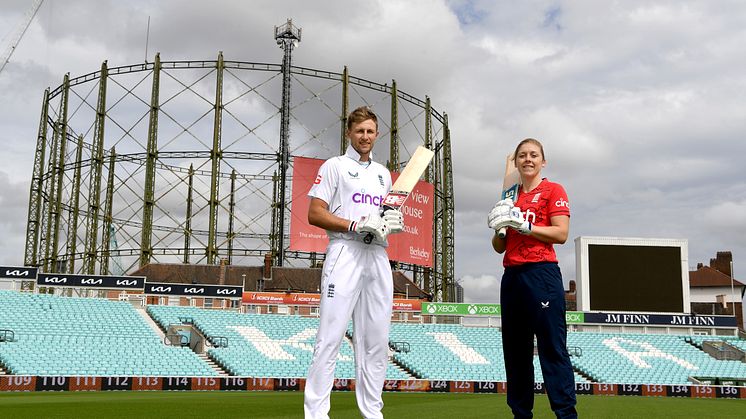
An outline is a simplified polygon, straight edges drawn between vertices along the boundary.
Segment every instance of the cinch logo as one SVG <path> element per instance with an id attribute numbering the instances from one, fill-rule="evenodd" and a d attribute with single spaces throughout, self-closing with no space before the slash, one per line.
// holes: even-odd
<path id="1" fill-rule="evenodd" d="M 352 197 L 353 202 L 360 204 L 369 204 L 379 208 L 383 198 L 382 196 L 373 196 L 369 194 L 364 194 L 357 191 Z"/>
<path id="2" fill-rule="evenodd" d="M 169 292 L 171 291 L 171 287 L 167 287 L 159 286 L 158 287 L 154 287 L 152 288 L 152 292 Z"/>
<path id="3" fill-rule="evenodd" d="M 86 278 L 81 280 L 81 284 L 86 285 L 99 285 L 103 283 L 103 280 L 101 279 L 90 278 Z"/>
<path id="4" fill-rule="evenodd" d="M 322 179 L 322 177 L 319 173 L 314 181 L 314 184 L 320 184 Z"/>
<path id="5" fill-rule="evenodd" d="M 202 294 L 206 291 L 205 290 L 204 288 L 190 287 L 192 288 L 185 288 L 184 291 L 185 293 L 190 294 Z"/>
<path id="6" fill-rule="evenodd" d="M 67 283 L 67 278 L 65 277 L 46 277 L 48 278 L 44 278 L 43 282 L 45 283 L 49 283 L 62 284 Z"/>
<path id="7" fill-rule="evenodd" d="M 29 271 L 27 270 L 22 270 L 24 271 L 18 270 L 6 270 L 5 275 L 8 276 L 14 276 L 18 277 L 23 276 L 29 276 Z"/>
<path id="8" fill-rule="evenodd" d="M 217 292 L 217 294 L 222 295 L 232 295 L 237 293 L 237 290 L 235 289 L 218 289 Z"/>
<path id="9" fill-rule="evenodd" d="M 560 199 L 555 202 L 555 206 L 560 208 L 565 207 L 569 209 L 570 207 L 569 202 L 563 199 Z"/>
<path id="10" fill-rule="evenodd" d="M 138 284 L 136 280 L 117 280 L 116 283 L 116 285 L 122 285 L 127 286 L 134 285 Z"/>

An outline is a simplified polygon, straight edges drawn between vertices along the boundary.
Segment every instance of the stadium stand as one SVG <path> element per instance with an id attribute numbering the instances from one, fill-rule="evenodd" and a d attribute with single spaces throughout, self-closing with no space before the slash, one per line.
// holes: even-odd
<path id="1" fill-rule="evenodd" d="M 216 376 L 220 373 L 208 364 L 215 361 L 231 377 L 296 378 L 305 377 L 310 363 L 319 318 L 294 315 L 244 314 L 234 310 L 220 310 L 191 307 L 150 305 L 146 314 L 126 302 L 92 298 L 63 297 L 4 290 L 0 293 L 0 371 L 11 375 L 68 376 Z M 568 332 L 568 344 L 577 382 L 632 384 L 746 383 L 746 363 L 743 358 L 746 341 L 733 336 L 705 336 L 585 332 Z M 386 379 L 413 379 L 469 381 L 505 381 L 501 336 L 498 328 L 443 324 L 392 323 L 389 341 L 391 356 Z M 354 379 L 354 354 L 351 341 L 354 332 L 350 323 L 337 360 L 336 378 Z M 162 331 L 177 330 L 175 344 L 167 344 L 151 326 L 148 314 Z M 209 344 L 199 351 L 189 344 L 194 335 L 173 326 L 192 328 Z M 544 382 L 538 360 L 534 357 L 535 382 Z"/>
<path id="2" fill-rule="evenodd" d="M 128 303 L 89 298 L 60 297 L 51 295 L 22 293 L 11 291 L 0 291 L 0 328 L 14 331 L 14 341 L 0 344 L 0 362 L 9 373 L 17 375 L 63 376 L 213 376 L 218 374 L 188 348 L 166 346 L 133 307 Z"/>
<path id="3" fill-rule="evenodd" d="M 583 332 L 568 334 L 568 345 L 574 345 L 582 348 L 583 356 L 572 358 L 575 367 L 596 382 L 628 384 L 687 384 L 691 382 L 689 377 L 724 377 L 746 379 L 746 363 L 740 361 L 718 360 L 708 354 L 692 343 L 695 337 L 678 335 L 617 334 Z M 717 338 L 707 337 L 710 341 Z"/>
<path id="4" fill-rule="evenodd" d="M 190 307 L 148 306 L 148 312 L 164 330 L 170 325 L 182 323 L 184 319 L 189 319 L 214 347 L 208 350 L 208 355 L 230 374 L 236 376 L 284 378 L 282 377 L 305 377 L 311 362 L 313 343 L 318 325 L 318 319 L 292 315 L 244 314 L 234 311 L 213 310 Z M 338 378 L 352 379 L 355 375 L 353 350 L 349 339 L 345 339 L 341 346 L 334 375 Z M 411 377 L 395 365 L 389 364 L 386 379 L 406 379 Z M 352 337 L 349 329 L 347 338 Z"/>
<path id="5" fill-rule="evenodd" d="M 407 342 L 408 351 L 401 351 L 395 354 L 395 359 L 417 378 L 437 380 L 481 381 L 506 381 L 502 347 L 502 337 L 497 329 L 485 327 L 467 327 L 460 325 L 426 324 L 393 324 L 390 338 L 391 342 Z M 537 356 L 534 356 L 534 374 L 536 382 L 544 382 Z M 575 373 L 575 382 L 586 382 L 589 380 Z"/>

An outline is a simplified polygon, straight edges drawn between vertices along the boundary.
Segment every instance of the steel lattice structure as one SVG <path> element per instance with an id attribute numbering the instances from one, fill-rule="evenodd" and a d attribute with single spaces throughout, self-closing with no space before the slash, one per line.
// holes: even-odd
<path id="1" fill-rule="evenodd" d="M 284 54 L 283 64 L 272 64 L 225 60 L 221 52 L 213 61 L 161 61 L 159 54 L 150 62 L 109 68 L 105 61 L 99 71 L 72 78 L 66 74 L 61 85 L 44 92 L 31 182 L 24 264 L 52 272 L 112 274 L 117 269 L 128 271 L 151 262 L 215 264 L 226 258 L 229 264 L 259 265 L 265 254 L 271 254 L 276 265 L 309 266 L 324 258 L 320 255 L 287 250 L 290 211 L 289 192 L 294 155 L 326 159 L 346 149 L 344 129 L 349 109 L 366 104 L 379 114 L 378 157 L 388 155 L 388 168 L 399 171 L 418 144 L 435 150 L 436 158 L 424 178 L 435 185 L 433 235 L 434 268 L 402 264 L 398 268 L 411 271 L 416 283 L 440 301 L 453 299 L 454 267 L 453 191 L 450 137 L 447 116 L 432 108 L 429 98 L 420 99 L 398 90 L 396 82 L 382 84 L 350 75 L 346 67 L 341 73 L 292 66 L 291 51 L 298 41 L 282 29 L 295 30 L 291 22 L 275 31 Z"/>

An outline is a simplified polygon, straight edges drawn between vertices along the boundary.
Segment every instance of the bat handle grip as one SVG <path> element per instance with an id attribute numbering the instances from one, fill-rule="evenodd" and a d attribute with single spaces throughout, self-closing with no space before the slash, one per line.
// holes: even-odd
<path id="1" fill-rule="evenodd" d="M 370 244 L 372 241 L 374 237 L 372 233 L 367 233 L 363 240 L 365 244 Z M 383 206 L 379 208 L 379 216 L 382 216 L 385 211 L 390 209 L 394 209 L 394 207 L 387 205 L 383 205 Z"/>
<path id="2" fill-rule="evenodd" d="M 507 231 L 507 227 L 501 227 L 498 232 L 498 236 L 499 238 L 503 239 L 506 237 Z"/>

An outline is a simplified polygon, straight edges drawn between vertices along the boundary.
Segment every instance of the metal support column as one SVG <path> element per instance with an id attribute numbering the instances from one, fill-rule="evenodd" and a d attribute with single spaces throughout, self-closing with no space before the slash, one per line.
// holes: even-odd
<path id="1" fill-rule="evenodd" d="M 97 247 L 98 221 L 100 206 L 100 200 L 101 178 L 103 166 L 104 132 L 106 116 L 106 91 L 108 76 L 108 72 L 107 61 L 102 63 L 97 104 L 96 118 L 94 130 L 94 139 L 92 145 L 91 167 L 89 180 L 90 198 L 88 207 L 85 249 L 86 254 L 85 267 L 85 273 L 90 274 L 95 274 L 96 257 Z"/>
<path id="2" fill-rule="evenodd" d="M 41 201 L 43 186 L 43 176 L 46 145 L 49 98 L 49 88 L 44 91 L 40 121 L 38 130 L 32 178 L 29 195 L 29 207 L 28 211 L 24 263 L 25 266 L 39 266 L 38 256 L 39 236 L 41 225 Z"/>
<path id="3" fill-rule="evenodd" d="M 109 265 L 111 258 L 111 236 L 113 228 L 113 199 L 114 189 L 115 171 L 116 153 L 113 147 L 110 152 L 108 170 L 106 193 L 104 207 L 104 216 L 102 230 L 102 251 L 100 265 L 100 275 L 110 275 Z"/>
<path id="4" fill-rule="evenodd" d="M 76 152 L 75 167 L 73 177 L 73 181 L 72 200 L 68 233 L 68 238 L 67 253 L 70 257 L 67 261 L 67 273 L 75 273 L 75 264 L 77 249 L 77 242 L 78 236 L 77 232 L 78 226 L 80 191 L 82 164 L 83 136 L 79 135 Z"/>
<path id="5" fill-rule="evenodd" d="M 56 184 L 54 200 L 51 204 L 53 208 L 53 223 L 51 228 L 52 236 L 52 250 L 50 262 L 51 268 L 53 272 L 65 272 L 67 269 L 59 269 L 58 261 L 60 238 L 60 227 L 63 189 L 64 171 L 66 158 L 68 125 L 68 106 L 69 90 L 70 86 L 69 73 L 64 76 L 63 86 L 60 103 L 59 129 L 60 133 L 59 140 L 59 154 L 57 159 L 56 178 Z"/>
<path id="6" fill-rule="evenodd" d="M 442 265 L 443 285 L 443 301 L 451 302 L 455 300 L 455 292 L 451 296 L 450 292 L 455 290 L 454 265 L 454 211 L 453 176 L 453 171 L 451 155 L 451 146 L 450 131 L 448 123 L 448 116 L 444 114 L 443 163 L 443 192 L 444 196 L 443 217 L 443 233 L 442 237 L 443 255 Z"/>
<path id="7" fill-rule="evenodd" d="M 340 155 L 343 155 L 346 151 L 348 145 L 348 141 L 346 133 L 347 129 L 347 120 L 349 113 L 349 76 L 347 67 L 345 65 L 342 76 L 342 108 L 341 119 Z"/>
<path id="8" fill-rule="evenodd" d="M 186 205 L 185 227 L 184 232 L 184 264 L 189 264 L 190 248 L 190 241 L 192 232 L 191 230 L 193 195 L 193 181 L 194 173 L 193 164 L 190 164 L 188 176 L 188 189 Z"/>
<path id="9" fill-rule="evenodd" d="M 235 207 L 235 189 L 236 173 L 234 168 L 231 173 L 231 177 L 229 203 L 229 220 L 227 236 L 228 242 L 227 256 L 228 262 L 228 266 L 232 264 L 233 249 L 234 239 L 235 234 L 234 231 Z"/>
<path id="10" fill-rule="evenodd" d="M 401 172 L 400 163 L 399 143 L 398 126 L 398 97 L 396 81 L 392 79 L 391 98 L 391 102 L 390 139 L 390 153 L 388 169 L 391 171 Z"/>
<path id="11" fill-rule="evenodd" d="M 155 203 L 154 191 L 155 189 L 155 168 L 158 156 L 158 145 L 157 138 L 158 130 L 160 73 L 161 69 L 160 55 L 156 53 L 153 69 L 153 75 L 150 107 L 146 164 L 145 165 L 145 184 L 144 188 L 142 222 L 139 267 L 147 265 L 151 261 L 152 253 L 152 233 L 153 215 Z"/>
<path id="12" fill-rule="evenodd" d="M 209 222 L 208 241 L 206 250 L 207 264 L 212 265 L 217 262 L 217 224 L 219 204 L 219 186 L 220 168 L 222 157 L 221 143 L 222 121 L 222 112 L 223 106 L 222 101 L 224 64 L 222 50 L 219 54 L 216 69 L 216 91 L 214 109 L 213 143 L 210 155 L 211 161 L 211 178 L 209 208 Z"/>

